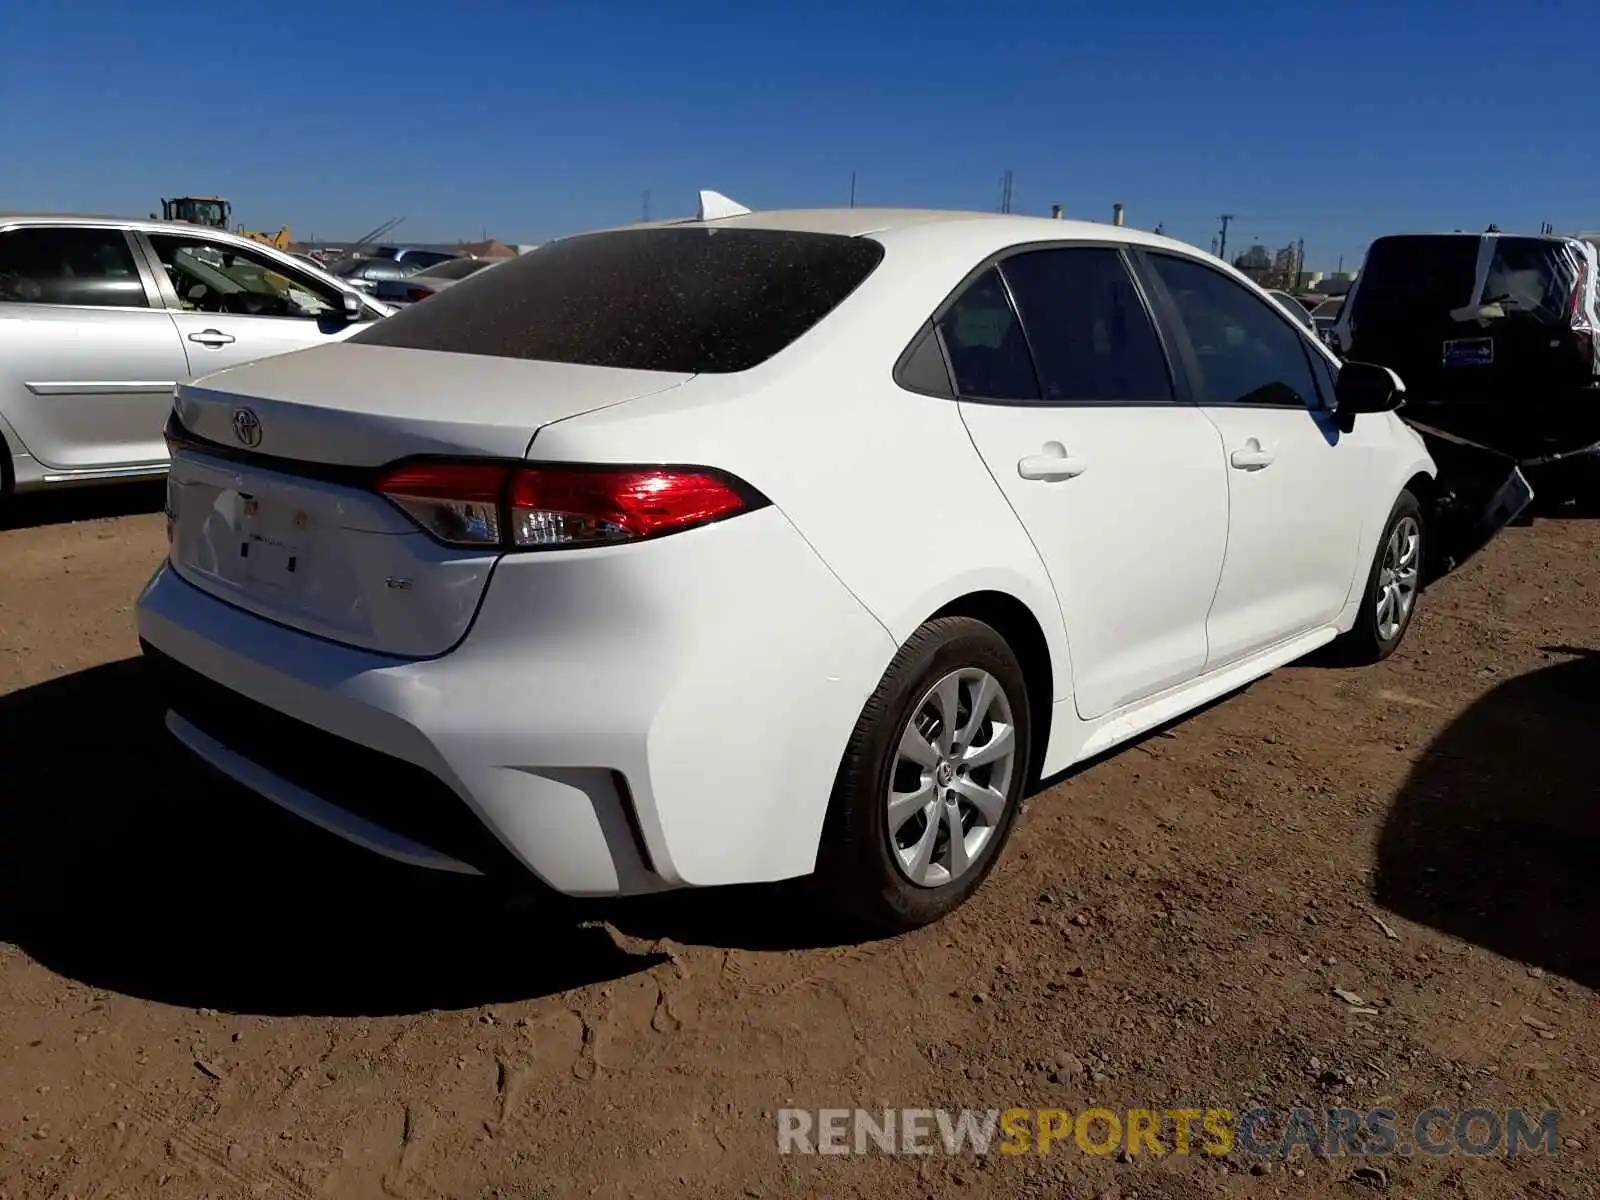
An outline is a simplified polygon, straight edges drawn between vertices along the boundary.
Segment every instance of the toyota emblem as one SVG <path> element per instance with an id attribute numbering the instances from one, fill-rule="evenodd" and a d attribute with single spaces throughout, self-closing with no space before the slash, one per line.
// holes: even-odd
<path id="1" fill-rule="evenodd" d="M 238 441 L 246 447 L 254 448 L 259 445 L 262 439 L 262 429 L 260 421 L 254 411 L 248 408 L 235 409 L 232 420 L 234 433 Z"/>

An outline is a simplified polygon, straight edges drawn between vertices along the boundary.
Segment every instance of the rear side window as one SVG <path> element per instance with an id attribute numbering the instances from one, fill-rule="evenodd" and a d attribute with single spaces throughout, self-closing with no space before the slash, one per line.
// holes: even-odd
<path id="1" fill-rule="evenodd" d="M 960 397 L 1017 401 L 1039 401 L 1040 392 L 1026 337 L 998 271 L 992 266 L 971 283 L 940 319 L 937 326 Z"/>
<path id="2" fill-rule="evenodd" d="M 148 307 L 148 298 L 125 234 L 119 229 L 28 227 L 0 233 L 0 302 L 111 307 Z"/>
<path id="3" fill-rule="evenodd" d="M 548 243 L 483 275 L 469 288 L 444 290 L 427 302 L 385 319 L 351 339 L 357 343 L 620 368 L 690 373 L 736 373 L 759 365 L 801 337 L 855 290 L 881 262 L 884 248 L 873 240 L 826 234 L 738 228 L 667 227 L 588 234 Z"/>
<path id="4" fill-rule="evenodd" d="M 1005 259 L 1001 268 L 1018 306 L 1032 351 L 1044 402 L 1132 402 L 1171 401 L 1173 390 L 1165 356 L 1154 327 L 1119 252 L 1113 248 L 1063 248 L 1028 252 Z"/>

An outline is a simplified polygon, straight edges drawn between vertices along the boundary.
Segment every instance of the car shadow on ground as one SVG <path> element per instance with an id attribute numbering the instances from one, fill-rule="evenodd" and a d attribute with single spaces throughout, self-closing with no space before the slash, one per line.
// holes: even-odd
<path id="1" fill-rule="evenodd" d="M 1600 987 L 1600 942 L 1593 933 L 1596 862 L 1600 862 L 1600 786 L 1596 777 L 1595 731 L 1600 725 L 1600 651 L 1548 646 L 1550 652 L 1576 656 L 1504 682 L 1470 707 L 1433 742 L 1411 772 L 1388 813 L 1379 839 L 1372 895 L 1379 904 L 1401 916 L 1500 954 L 1568 977 L 1589 988 Z"/>
<path id="2" fill-rule="evenodd" d="M 0 696 L 0 937 L 51 970 L 89 985 L 181 1006 L 274 1015 L 390 1015 L 529 999 L 646 970 L 669 959 L 654 939 L 760 950 L 836 944 L 840 936 L 777 888 L 722 889 L 600 905 L 507 894 L 478 880 L 406 868 L 347 845 L 219 777 L 173 742 L 163 728 L 164 712 L 141 661 L 134 657 Z"/>
<path id="3" fill-rule="evenodd" d="M 165 503 L 165 484 L 161 481 L 64 489 L 59 491 L 0 496 L 0 530 L 45 526 L 161 512 Z"/>

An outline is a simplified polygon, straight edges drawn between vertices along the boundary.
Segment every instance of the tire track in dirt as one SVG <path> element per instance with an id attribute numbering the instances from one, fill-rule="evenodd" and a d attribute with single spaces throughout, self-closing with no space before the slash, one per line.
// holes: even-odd
<path id="1" fill-rule="evenodd" d="M 240 1158 L 232 1149 L 238 1144 L 196 1126 L 194 1122 L 164 1105 L 127 1080 L 101 1072 L 103 1078 L 116 1083 L 123 1096 L 122 1109 L 134 1120 L 118 1119 L 109 1158 L 82 1164 L 92 1170 L 94 1182 L 89 1192 L 72 1192 L 83 1200 L 110 1200 L 127 1194 L 117 1180 L 130 1168 L 155 1167 L 162 1152 L 182 1162 L 186 1153 L 205 1167 L 252 1195 L 288 1196 L 294 1200 L 318 1200 L 318 1194 L 270 1165 Z M 135 1129 L 142 1122 L 148 1135 L 140 1139 Z"/>

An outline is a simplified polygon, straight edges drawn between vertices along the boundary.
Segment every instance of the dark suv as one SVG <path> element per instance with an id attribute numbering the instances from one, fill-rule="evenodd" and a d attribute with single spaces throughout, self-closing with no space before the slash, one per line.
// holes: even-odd
<path id="1" fill-rule="evenodd" d="M 1503 452 L 1549 479 L 1551 466 L 1563 461 L 1593 464 L 1600 447 L 1600 342 L 1596 312 L 1596 245 L 1579 237 L 1505 235 L 1491 232 L 1385 236 L 1374 242 L 1332 334 L 1335 346 L 1348 359 L 1393 367 L 1407 387 L 1407 419 Z"/>

